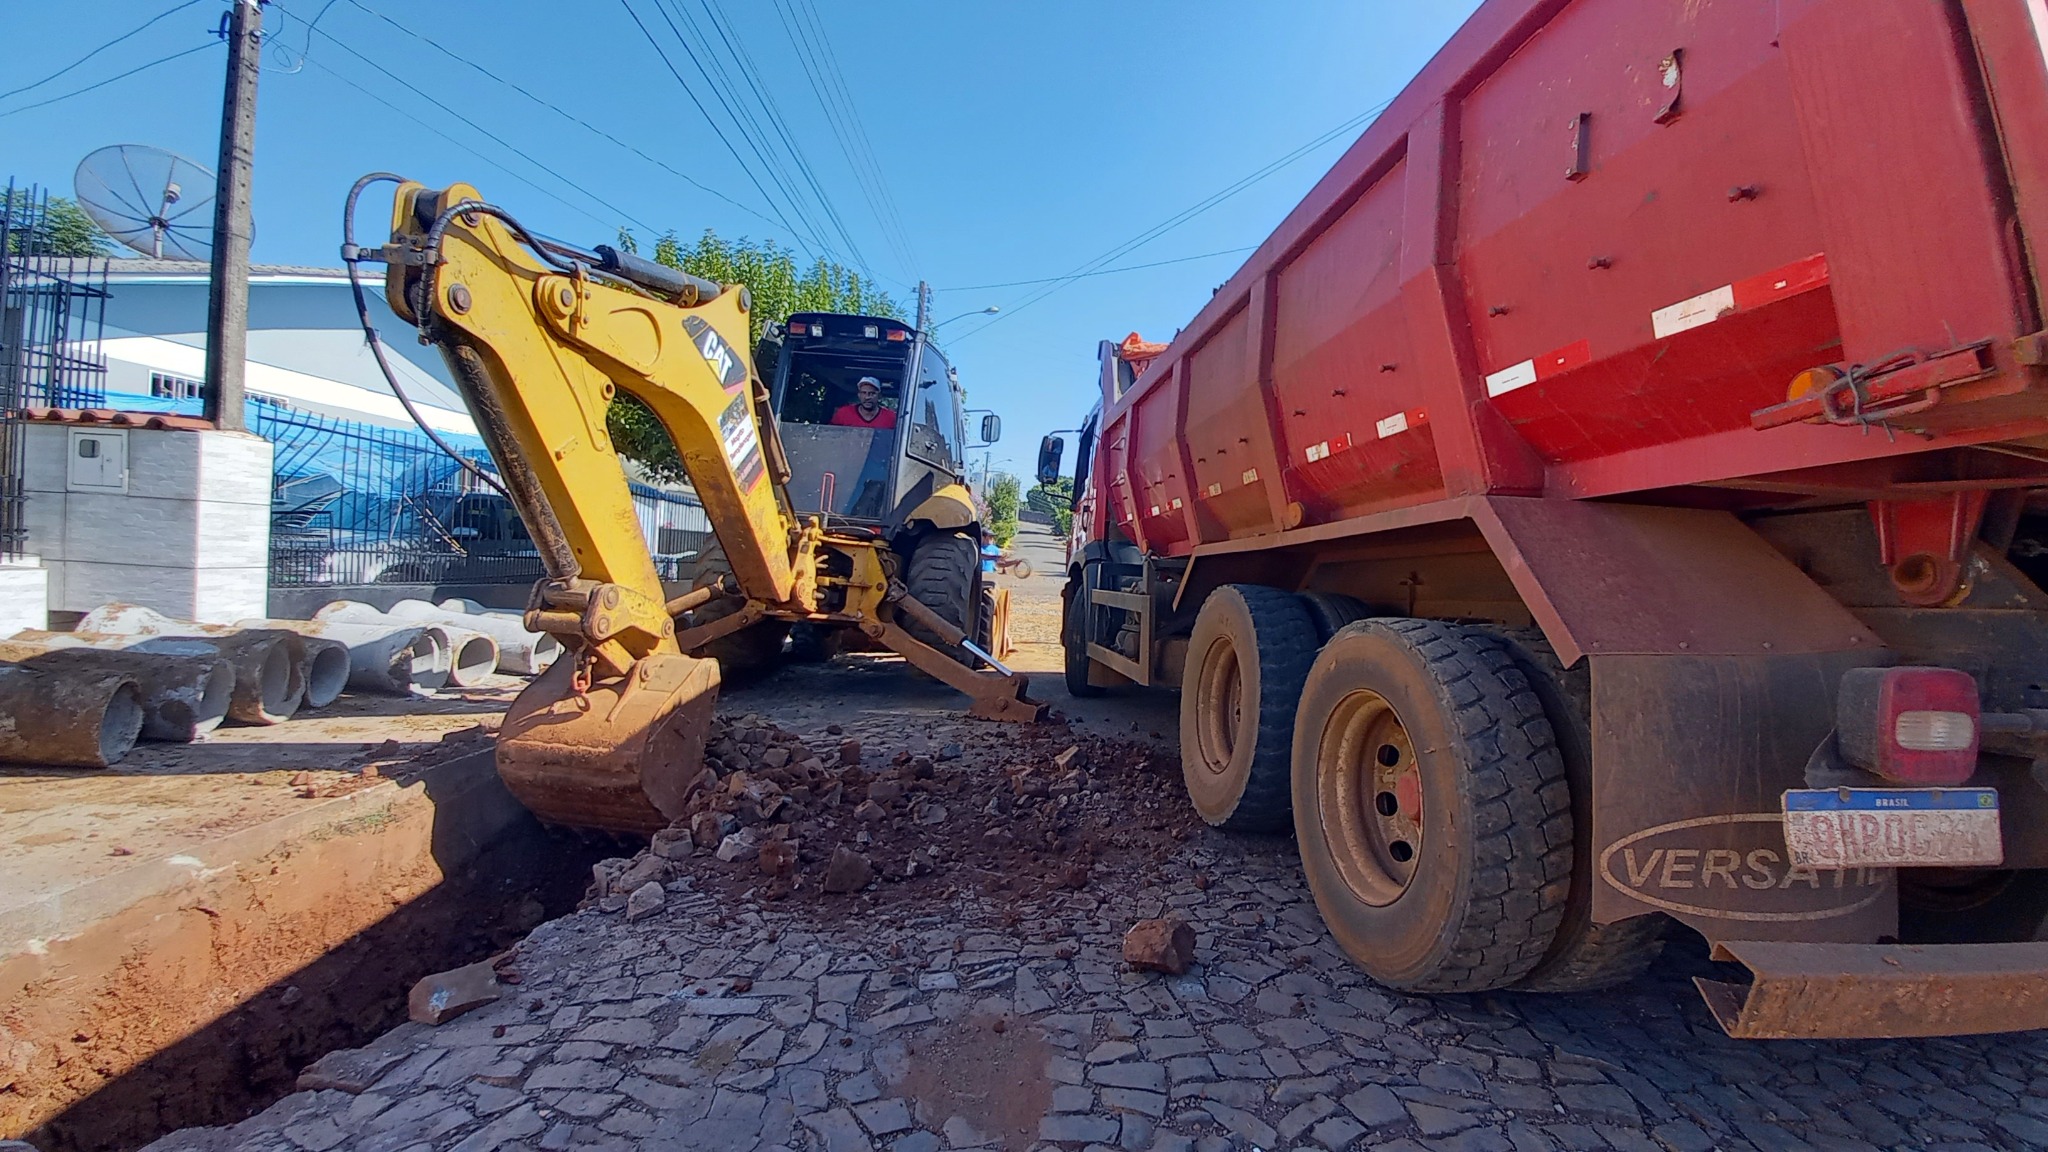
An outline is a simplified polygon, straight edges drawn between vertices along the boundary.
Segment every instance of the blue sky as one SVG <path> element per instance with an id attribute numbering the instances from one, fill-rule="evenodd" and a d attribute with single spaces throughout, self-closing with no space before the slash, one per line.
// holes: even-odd
<path id="1" fill-rule="evenodd" d="M 1065 275 L 1119 248 L 1391 98 L 1469 14 L 1477 0 L 1366 0 L 963 3 L 826 0 L 443 0 L 288 0 L 268 6 L 269 45 L 259 104 L 255 260 L 335 265 L 341 198 L 356 175 L 384 168 L 433 184 L 465 179 L 542 231 L 588 244 L 609 240 L 619 226 L 773 238 L 796 247 L 798 230 L 845 260 L 853 248 L 901 301 L 920 278 L 934 285 L 937 320 L 997 304 L 1005 313 L 947 323 L 940 332 L 975 406 L 997 409 L 1007 424 L 995 466 L 1028 473 L 1041 433 L 1074 424 L 1093 400 L 1095 342 L 1133 331 L 1165 339 L 1194 313 L 1359 133 L 1354 128 L 1103 266 L 1173 263 L 1078 280 L 1022 308 L 1047 286 L 1015 283 Z M 146 142 L 213 165 L 224 54 L 218 45 L 44 107 L 27 108 L 211 39 L 223 0 L 197 0 L 46 84 L 0 99 L 0 174 L 68 193 L 77 160 L 100 144 Z M 717 119 L 725 114 L 669 28 L 672 18 L 707 65 L 732 77 L 726 100 L 754 100 L 708 11 L 716 12 L 775 106 L 845 234 L 828 220 L 800 171 L 788 171 L 806 213 L 770 209 L 782 197 L 761 163 L 736 161 L 628 14 L 644 21 Z M 94 5 L 8 3 L 0 13 L 0 93 L 38 79 L 173 7 L 177 0 L 108 0 Z M 785 18 L 824 37 L 853 107 L 887 196 L 858 180 L 819 96 Z M 533 102 L 378 17 L 382 13 L 628 144 L 643 157 Z M 364 212 L 374 235 L 385 206 Z"/>

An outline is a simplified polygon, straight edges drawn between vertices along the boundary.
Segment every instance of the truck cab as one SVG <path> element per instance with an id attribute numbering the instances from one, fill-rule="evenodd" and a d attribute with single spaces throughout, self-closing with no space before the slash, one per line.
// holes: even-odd
<path id="1" fill-rule="evenodd" d="M 824 514 L 832 521 L 880 526 L 904 520 L 917 504 L 963 479 L 967 444 L 962 387 L 942 352 L 909 325 L 886 317 L 799 312 L 768 331 L 756 355 L 761 374 L 769 383 L 777 427 L 792 472 L 787 491 L 798 515 Z"/>

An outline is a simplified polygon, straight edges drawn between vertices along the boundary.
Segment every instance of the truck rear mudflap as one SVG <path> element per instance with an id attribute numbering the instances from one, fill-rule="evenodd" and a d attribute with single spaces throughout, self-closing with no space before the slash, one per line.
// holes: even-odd
<path id="1" fill-rule="evenodd" d="M 1737 1039 L 1833 1039 L 1925 1037 L 2048 1029 L 2048 942 L 1930 945 L 1880 945 L 1778 941 L 1716 941 L 1713 958 L 1741 962 L 1755 975 L 1748 985 L 1698 978 L 1695 982 L 1723 1030 Z"/>

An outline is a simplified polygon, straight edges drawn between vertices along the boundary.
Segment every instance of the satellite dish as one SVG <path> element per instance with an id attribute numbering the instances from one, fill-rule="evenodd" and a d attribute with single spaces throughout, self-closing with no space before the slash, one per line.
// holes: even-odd
<path id="1" fill-rule="evenodd" d="M 177 154 L 151 146 L 124 144 L 97 149 L 80 162 L 73 179 L 77 202 L 89 217 L 113 239 L 150 258 L 205 262 L 211 259 L 215 173 Z"/>

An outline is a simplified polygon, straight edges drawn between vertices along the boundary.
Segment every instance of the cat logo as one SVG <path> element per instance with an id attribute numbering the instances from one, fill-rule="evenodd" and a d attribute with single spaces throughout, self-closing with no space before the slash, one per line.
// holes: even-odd
<path id="1" fill-rule="evenodd" d="M 731 347 L 709 323 L 694 314 L 683 318 L 684 329 L 700 353 L 710 366 L 727 393 L 733 393 L 745 385 L 748 375 L 745 364 Z"/>

